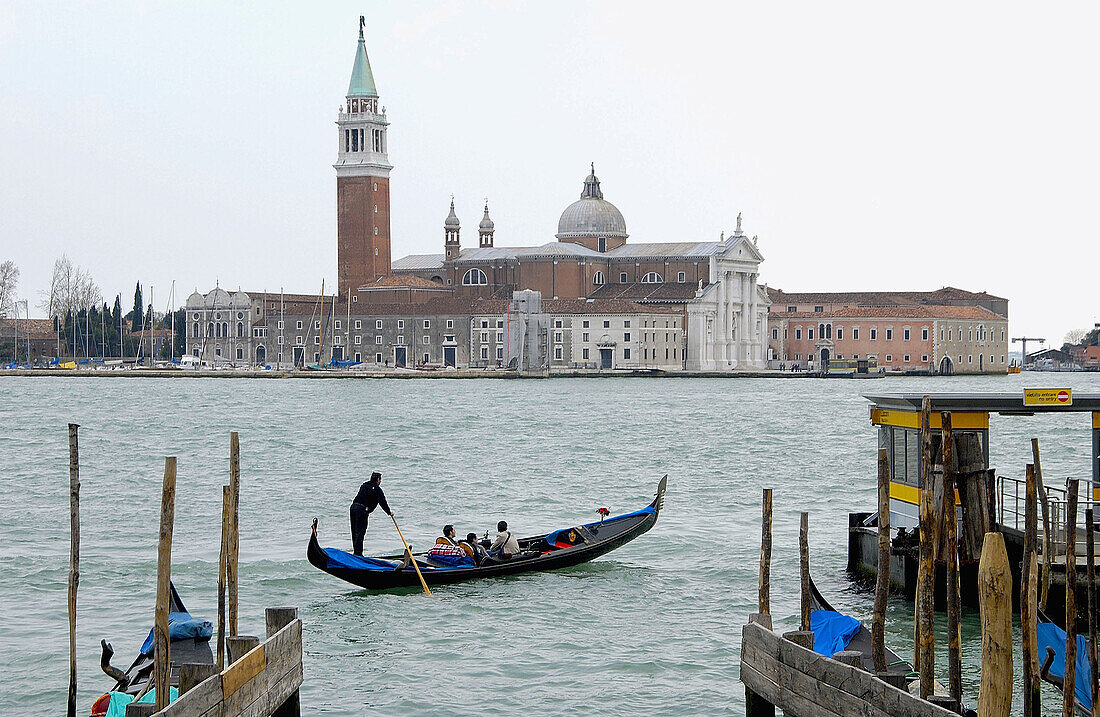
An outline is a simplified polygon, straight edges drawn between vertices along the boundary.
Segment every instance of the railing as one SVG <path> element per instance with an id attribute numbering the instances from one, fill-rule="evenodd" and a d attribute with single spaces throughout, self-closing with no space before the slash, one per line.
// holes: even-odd
<path id="1" fill-rule="evenodd" d="M 997 476 L 998 521 L 1000 525 L 1023 531 L 1025 526 L 1026 481 L 1004 476 Z M 1067 487 L 1045 485 L 1047 495 L 1051 525 L 1052 555 L 1064 555 L 1066 551 L 1066 520 L 1068 512 Z M 1085 510 L 1097 506 L 1092 497 L 1092 481 L 1080 481 L 1076 520 L 1076 555 L 1084 555 L 1085 538 L 1087 527 Z M 1038 549 L 1042 553 L 1044 529 L 1041 506 L 1037 506 L 1037 534 L 1040 538 Z"/>

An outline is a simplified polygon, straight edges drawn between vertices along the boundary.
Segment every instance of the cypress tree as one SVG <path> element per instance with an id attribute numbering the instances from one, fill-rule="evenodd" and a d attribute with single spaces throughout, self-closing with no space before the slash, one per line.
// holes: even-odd
<path id="1" fill-rule="evenodd" d="M 136 332 L 140 331 L 142 327 L 144 318 L 143 311 L 143 297 L 141 283 L 137 282 L 135 291 L 131 325 L 131 331 Z"/>

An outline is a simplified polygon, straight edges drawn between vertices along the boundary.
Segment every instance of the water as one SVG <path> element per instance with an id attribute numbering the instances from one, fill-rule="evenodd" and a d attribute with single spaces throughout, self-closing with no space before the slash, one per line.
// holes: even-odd
<path id="1" fill-rule="evenodd" d="M 0 657 L 0 713 L 57 714 L 67 689 L 66 586 L 69 544 L 66 422 L 80 423 L 82 539 L 78 627 L 79 714 L 111 683 L 98 668 L 100 637 L 114 642 L 117 665 L 129 664 L 153 618 L 157 526 L 164 455 L 179 457 L 172 577 L 192 614 L 215 619 L 221 487 L 228 479 L 228 432 L 238 430 L 241 443 L 241 632 L 262 635 L 264 606 L 297 605 L 304 623 L 305 669 L 302 703 L 306 714 L 561 714 L 595 710 L 607 714 L 743 713 L 743 688 L 737 680 L 740 629 L 756 602 L 761 487 L 776 489 L 772 597 L 777 629 L 792 629 L 798 622 L 797 515 L 811 512 L 811 557 L 816 582 L 837 608 L 869 621 L 873 597 L 855 588 L 845 575 L 847 512 L 875 509 L 875 437 L 861 391 L 1014 391 L 1039 384 L 1100 391 L 1100 375 L 1022 375 L 1009 377 L 891 378 L 874 381 L 650 379 L 508 381 L 0 378 L 0 611 L 6 648 Z M 423 547 L 447 524 L 480 534 L 504 517 L 522 535 L 592 520 L 599 505 L 621 513 L 648 504 L 661 475 L 670 475 L 665 509 L 652 532 L 593 563 L 557 572 L 439 587 L 431 599 L 412 591 L 375 596 L 315 570 L 304 559 L 311 518 L 319 515 L 322 544 L 348 548 L 348 503 L 371 469 L 383 471 L 386 493 L 410 542 Z M 1020 475 L 1034 434 L 1041 437 L 1047 481 L 1088 473 L 1089 415 L 1075 416 L 992 419 L 992 464 Z M 979 654 L 977 614 L 964 614 L 964 688 L 972 701 L 977 695 Z M 903 655 L 911 652 L 912 604 L 892 601 L 887 640 Z M 391 522 L 375 518 L 366 534 L 367 553 L 400 551 Z"/>

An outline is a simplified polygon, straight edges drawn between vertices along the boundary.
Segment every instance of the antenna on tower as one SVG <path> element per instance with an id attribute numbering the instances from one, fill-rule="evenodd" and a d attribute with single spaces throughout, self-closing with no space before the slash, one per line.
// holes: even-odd
<path id="1" fill-rule="evenodd" d="M 361 15 L 359 19 L 359 24 L 360 34 L 362 34 L 364 29 L 365 23 L 365 16 Z"/>

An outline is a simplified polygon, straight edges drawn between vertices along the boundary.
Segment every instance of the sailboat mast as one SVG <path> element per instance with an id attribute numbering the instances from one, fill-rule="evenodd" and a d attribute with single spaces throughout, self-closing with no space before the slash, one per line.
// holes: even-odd
<path id="1" fill-rule="evenodd" d="M 283 289 L 281 286 L 280 291 L 280 310 L 279 333 L 278 362 L 278 366 L 281 371 L 282 368 L 283 337 L 284 315 L 284 296 Z"/>
<path id="2" fill-rule="evenodd" d="M 351 343 L 350 338 L 350 330 L 351 324 L 350 320 L 351 298 L 351 290 L 349 287 L 347 305 L 347 322 L 345 328 L 345 338 L 344 342 L 345 348 L 345 353 L 344 360 L 350 360 L 350 347 Z"/>
<path id="3" fill-rule="evenodd" d="M 318 323 L 319 327 L 317 362 L 319 366 L 323 358 L 323 350 L 324 344 L 323 340 L 324 326 L 324 319 L 323 315 L 324 303 L 324 279 L 322 279 L 322 283 L 320 301 L 320 318 Z"/>

